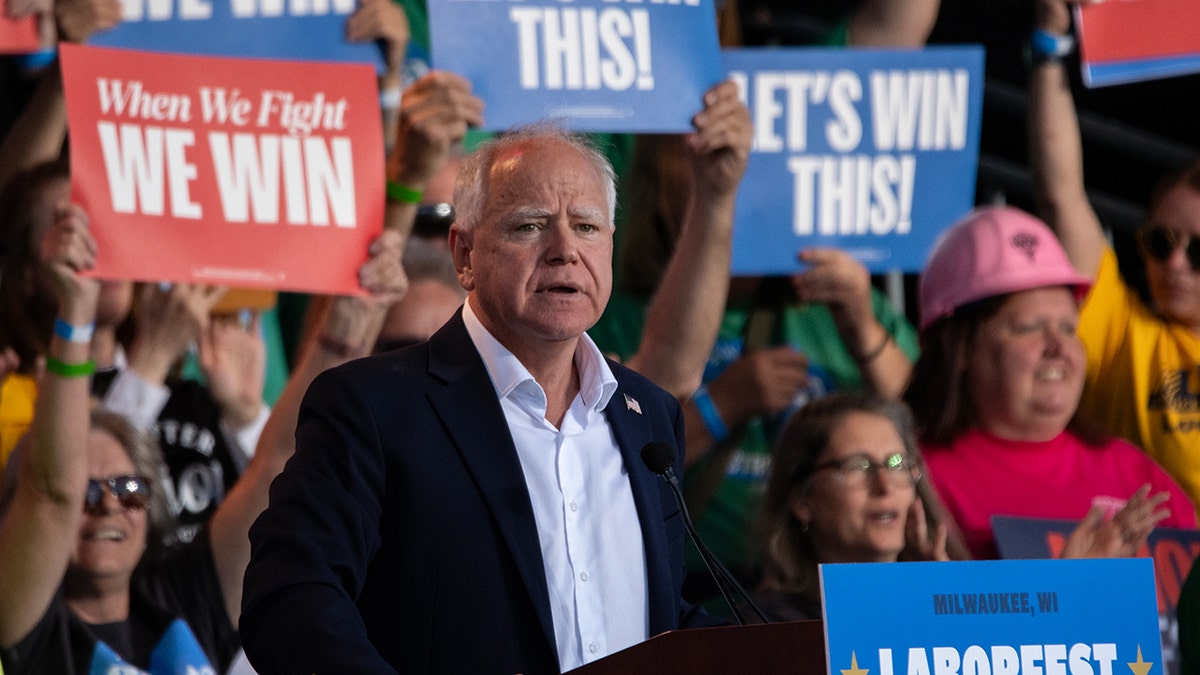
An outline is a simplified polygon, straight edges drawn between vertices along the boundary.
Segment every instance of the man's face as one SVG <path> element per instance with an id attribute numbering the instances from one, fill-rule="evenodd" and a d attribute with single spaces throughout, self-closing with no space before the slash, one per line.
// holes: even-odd
<path id="1" fill-rule="evenodd" d="M 611 293 L 613 233 L 603 177 L 577 149 L 558 139 L 534 139 L 499 152 L 488 174 L 488 188 L 480 221 L 473 231 L 465 232 L 455 229 L 450 236 L 461 285 L 470 292 L 472 307 L 486 328 L 508 349 L 519 355 L 527 348 L 538 349 L 555 342 L 575 339 L 598 321 Z"/>
<path id="2" fill-rule="evenodd" d="M 1190 240 L 1200 239 L 1200 193 L 1185 185 L 1177 185 L 1168 191 L 1154 209 L 1148 227 L 1162 227 L 1174 233 L 1177 243 L 1164 259 L 1160 260 L 1149 254 L 1144 255 L 1150 292 L 1160 313 L 1169 320 L 1181 323 L 1195 330 L 1200 330 L 1200 271 L 1192 269 L 1188 261 L 1185 249 Z"/>

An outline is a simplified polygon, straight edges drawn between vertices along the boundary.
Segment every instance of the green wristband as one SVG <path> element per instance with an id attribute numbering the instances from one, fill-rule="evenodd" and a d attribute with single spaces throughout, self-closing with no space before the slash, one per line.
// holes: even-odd
<path id="1" fill-rule="evenodd" d="M 96 371 L 96 365 L 94 361 L 90 359 L 82 363 L 70 364 L 64 362 L 51 356 L 47 356 L 45 360 L 45 367 L 48 372 L 61 377 L 68 378 L 72 378 L 89 376 Z"/>
<path id="2" fill-rule="evenodd" d="M 386 181 L 386 193 L 388 198 L 392 201 L 407 204 L 417 204 L 422 200 L 423 192 L 400 184 L 390 180 Z"/>

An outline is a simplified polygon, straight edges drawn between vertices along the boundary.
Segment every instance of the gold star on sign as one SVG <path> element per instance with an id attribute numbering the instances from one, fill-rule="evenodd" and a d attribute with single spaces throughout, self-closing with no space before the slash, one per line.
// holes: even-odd
<path id="1" fill-rule="evenodd" d="M 842 675 L 867 675 L 870 671 L 867 669 L 859 669 L 856 658 L 856 653 L 852 651 L 852 661 L 850 669 L 842 669 L 841 671 Z M 1137 673 L 1137 675 L 1147 675 L 1144 673 Z"/>
<path id="2" fill-rule="evenodd" d="M 1134 675 L 1147 675 L 1153 666 L 1153 662 L 1147 662 L 1143 660 L 1141 648 L 1139 643 L 1137 650 L 1137 661 L 1132 663 L 1126 663 Z"/>

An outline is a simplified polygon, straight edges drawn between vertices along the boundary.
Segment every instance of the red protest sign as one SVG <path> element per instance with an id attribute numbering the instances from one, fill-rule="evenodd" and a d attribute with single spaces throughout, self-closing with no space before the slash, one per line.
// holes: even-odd
<path id="1" fill-rule="evenodd" d="M 384 150 L 375 76 L 370 66 L 200 57 L 63 45 L 61 58 L 71 140 L 72 197 L 89 212 L 99 252 L 94 273 L 98 277 L 209 283 L 339 294 L 359 294 L 356 270 L 365 259 L 368 243 L 382 231 L 384 203 Z"/>
<path id="2" fill-rule="evenodd" d="M 14 19 L 8 16 L 9 0 L 0 0 L 0 53 L 29 53 L 39 50 L 41 46 L 38 28 L 37 17 L 32 15 Z"/>

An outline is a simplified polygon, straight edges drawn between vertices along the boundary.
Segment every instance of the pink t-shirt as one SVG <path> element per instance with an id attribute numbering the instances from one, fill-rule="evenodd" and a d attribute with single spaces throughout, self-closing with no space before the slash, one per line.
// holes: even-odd
<path id="1" fill-rule="evenodd" d="M 965 433 L 947 447 L 922 447 L 930 479 L 963 533 L 968 548 L 977 560 L 999 557 L 989 519 L 994 515 L 1078 520 L 1084 516 L 1093 504 L 1102 504 L 1111 515 L 1143 484 L 1150 483 L 1153 493 L 1168 491 L 1171 497 L 1166 504 L 1172 515 L 1160 524 L 1171 527 L 1195 528 L 1194 508 L 1179 486 L 1152 460 L 1130 443 L 1115 438 L 1098 449 L 1087 446 L 1068 430 L 1045 443 L 1004 440 L 977 429 Z"/>

